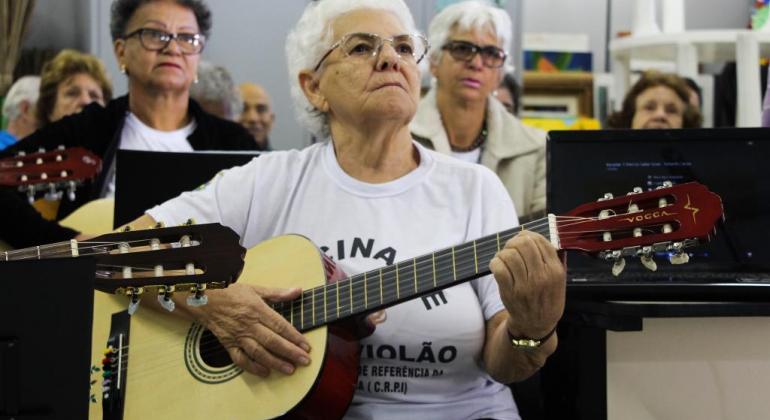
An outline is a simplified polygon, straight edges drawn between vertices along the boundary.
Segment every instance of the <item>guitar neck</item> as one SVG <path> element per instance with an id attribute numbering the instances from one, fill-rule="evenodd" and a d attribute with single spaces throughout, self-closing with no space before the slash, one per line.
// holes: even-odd
<path id="1" fill-rule="evenodd" d="M 435 252 L 362 273 L 337 282 L 306 290 L 295 300 L 277 303 L 272 306 L 300 331 L 306 331 L 339 320 L 376 311 L 417 297 L 489 274 L 489 263 L 504 246 L 507 241 L 525 229 L 542 234 L 550 241 L 551 231 L 550 218 L 543 218 L 513 229 L 507 230 Z"/>
<path id="2" fill-rule="evenodd" d="M 0 261 L 13 261 L 20 260 L 41 259 L 56 258 L 77 257 L 81 255 L 78 243 L 75 239 L 68 241 L 38 246 L 16 250 L 0 252 Z"/>

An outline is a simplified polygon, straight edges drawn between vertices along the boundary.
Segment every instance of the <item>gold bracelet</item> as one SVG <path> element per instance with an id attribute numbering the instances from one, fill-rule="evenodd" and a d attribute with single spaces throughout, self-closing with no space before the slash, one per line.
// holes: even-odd
<path id="1" fill-rule="evenodd" d="M 556 332 L 557 326 L 553 326 L 555 327 L 547 334 L 544 337 L 535 339 L 527 337 L 514 337 L 506 327 L 506 331 L 511 342 L 514 348 L 518 349 L 529 350 L 538 348 L 544 343 Z"/>

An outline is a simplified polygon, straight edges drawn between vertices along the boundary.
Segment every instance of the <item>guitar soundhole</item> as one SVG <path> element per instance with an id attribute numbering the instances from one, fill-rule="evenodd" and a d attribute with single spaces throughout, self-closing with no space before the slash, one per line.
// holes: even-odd
<path id="1" fill-rule="evenodd" d="M 213 368 L 222 368 L 233 364 L 233 363 L 227 351 L 213 334 L 208 330 L 204 330 L 200 339 L 200 356 L 204 363 Z"/>
<path id="2" fill-rule="evenodd" d="M 224 383 L 237 377 L 243 372 L 240 368 L 233 364 L 226 350 L 212 333 L 200 324 L 193 323 L 188 331 L 185 341 L 184 356 L 185 364 L 190 375 L 204 383 L 213 384 Z"/>

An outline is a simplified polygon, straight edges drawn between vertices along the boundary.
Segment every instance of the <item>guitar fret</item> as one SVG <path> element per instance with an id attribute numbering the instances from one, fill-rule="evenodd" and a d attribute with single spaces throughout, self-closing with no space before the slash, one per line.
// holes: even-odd
<path id="1" fill-rule="evenodd" d="M 327 322 L 327 297 L 328 287 L 324 286 L 322 290 L 323 290 L 323 314 L 324 322 Z"/>
<path id="2" fill-rule="evenodd" d="M 350 299 L 350 313 L 352 314 L 354 313 L 354 309 L 353 290 L 353 285 L 352 280 L 347 282 L 348 283 Z"/>
<path id="3" fill-rule="evenodd" d="M 316 325 L 315 308 L 316 308 L 315 301 L 315 289 L 311 289 L 313 290 L 312 295 L 311 302 L 312 300 L 312 325 L 314 326 Z"/>
<path id="4" fill-rule="evenodd" d="M 337 309 L 337 317 L 339 320 L 340 314 L 340 307 L 339 288 L 339 282 L 340 284 L 339 280 L 336 284 L 336 291 Z"/>
<path id="5" fill-rule="evenodd" d="M 301 322 L 300 320 L 301 325 L 301 328 L 304 329 L 304 307 L 305 293 L 303 290 L 302 296 L 300 301 L 300 305 L 301 311 L 300 309 L 300 314 Z"/>
<path id="6" fill-rule="evenodd" d="M 398 265 L 398 263 L 397 262 L 395 267 L 396 281 L 396 296 L 398 300 L 400 297 L 400 291 Z"/>
<path id="7" fill-rule="evenodd" d="M 413 258 L 413 267 L 414 285 L 414 289 L 415 293 L 418 293 L 418 280 L 416 262 L 416 258 Z"/>
<path id="8" fill-rule="evenodd" d="M 368 308 L 368 301 L 367 282 L 367 274 L 365 271 L 364 273 L 363 281 L 364 285 L 364 307 L 365 309 Z"/>
<path id="9" fill-rule="evenodd" d="M 453 247 L 451 248 L 452 266 L 453 280 L 456 280 L 457 278 L 456 270 L 455 257 L 455 247 Z"/>
<path id="10" fill-rule="evenodd" d="M 434 288 L 437 287 L 436 271 L 435 260 L 435 253 L 433 253 L 431 254 L 432 264 L 433 282 L 433 286 Z"/>
<path id="11" fill-rule="evenodd" d="M 475 239 L 473 242 L 473 246 L 474 262 L 475 272 L 478 273 L 478 264 L 477 247 Z"/>
<path id="12" fill-rule="evenodd" d="M 383 304 L 383 279 L 382 268 L 380 268 L 379 271 L 379 284 L 380 300 L 380 304 Z"/>

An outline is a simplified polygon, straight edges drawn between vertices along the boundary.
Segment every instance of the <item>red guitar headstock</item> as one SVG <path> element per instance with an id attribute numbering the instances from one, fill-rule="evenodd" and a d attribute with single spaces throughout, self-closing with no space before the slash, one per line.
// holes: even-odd
<path id="1" fill-rule="evenodd" d="M 65 149 L 61 148 L 54 151 L 25 154 L 0 160 L 0 185 L 18 187 L 21 192 L 26 192 L 31 200 L 40 191 L 54 192 L 67 189 L 70 199 L 74 199 L 74 189 L 83 181 L 95 177 L 101 169 L 101 159 L 81 146 Z"/>
<path id="2" fill-rule="evenodd" d="M 608 194 L 597 202 L 584 204 L 564 215 L 556 218 L 559 240 L 562 249 L 577 249 L 610 260 L 621 261 L 624 256 L 640 256 L 645 267 L 655 270 L 655 265 L 650 256 L 655 252 L 671 252 L 671 263 L 686 263 L 688 258 L 681 249 L 696 244 L 700 240 L 708 240 L 717 222 L 723 215 L 721 198 L 699 183 L 691 182 L 673 186 L 669 183 L 654 190 L 644 192 L 639 188 L 627 195 L 615 198 Z M 623 266 L 616 265 L 612 272 L 621 271 Z"/>

